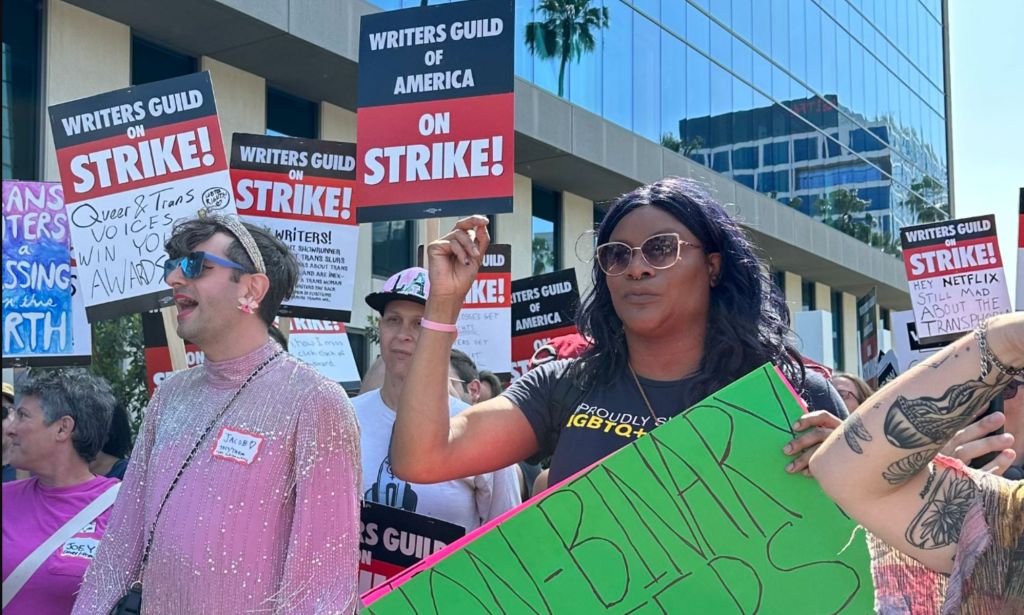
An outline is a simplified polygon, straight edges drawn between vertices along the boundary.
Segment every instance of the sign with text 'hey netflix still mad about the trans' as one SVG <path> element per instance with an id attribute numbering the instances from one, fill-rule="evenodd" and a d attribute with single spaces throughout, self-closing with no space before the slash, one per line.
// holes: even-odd
<path id="1" fill-rule="evenodd" d="M 982 320 L 1011 310 L 1008 290 L 997 241 L 995 219 L 993 215 L 975 217 L 907 227 L 900 230 L 903 254 L 911 295 L 917 333 L 920 339 L 928 341 L 949 341 L 976 327 Z"/>
<path id="2" fill-rule="evenodd" d="M 87 315 L 91 322 L 160 307 L 160 299 L 171 294 L 163 279 L 164 244 L 177 221 L 195 217 L 201 208 L 213 214 L 235 214 L 230 180 L 209 73 L 204 72 L 118 90 L 49 107 L 49 113 L 59 169 Z"/>
<path id="3" fill-rule="evenodd" d="M 514 160 L 513 46 L 515 22 L 513 0 L 476 0 L 365 15 L 361 19 L 358 96 L 358 148 L 357 183 L 358 222 L 365 222 L 512 212 Z"/>

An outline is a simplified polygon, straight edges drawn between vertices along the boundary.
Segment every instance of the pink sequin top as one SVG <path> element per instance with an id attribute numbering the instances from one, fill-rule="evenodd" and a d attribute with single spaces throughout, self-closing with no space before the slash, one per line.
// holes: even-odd
<path id="1" fill-rule="evenodd" d="M 153 546 L 143 578 L 143 606 L 147 615 L 194 613 L 353 613 L 358 603 L 357 584 L 361 474 L 358 425 L 345 391 L 290 355 L 282 353 L 250 383 L 210 433 L 177 484 L 157 522 Z M 88 571 L 74 609 L 76 615 L 105 614 L 139 576 L 145 540 L 165 492 L 203 430 L 259 364 L 281 348 L 272 340 L 251 354 L 225 362 L 212 362 L 172 375 L 157 390 L 148 407 L 120 493 L 98 553 Z"/>

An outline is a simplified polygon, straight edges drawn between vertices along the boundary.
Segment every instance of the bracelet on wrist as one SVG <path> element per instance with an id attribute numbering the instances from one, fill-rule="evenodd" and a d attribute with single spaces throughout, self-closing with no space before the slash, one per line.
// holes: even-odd
<path id="1" fill-rule="evenodd" d="M 993 366 L 1007 376 L 1014 377 L 1018 377 L 1024 374 L 1024 367 L 1012 367 L 1005 364 L 998 358 L 988 345 L 987 336 L 988 320 L 983 320 L 976 329 L 974 335 L 977 340 L 981 356 L 981 375 L 983 379 L 991 373 Z"/>
<path id="2" fill-rule="evenodd" d="M 420 327 L 424 329 L 447 333 L 454 333 L 457 339 L 458 333 L 457 325 L 453 324 L 440 323 L 423 318 L 420 319 Z"/>

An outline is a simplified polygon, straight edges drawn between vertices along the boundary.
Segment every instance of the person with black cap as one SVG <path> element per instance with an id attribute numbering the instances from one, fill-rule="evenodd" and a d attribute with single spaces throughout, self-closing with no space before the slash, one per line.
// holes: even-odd
<path id="1" fill-rule="evenodd" d="M 361 431 L 364 495 L 366 500 L 418 513 L 453 523 L 472 530 L 521 503 L 518 478 L 513 467 L 502 468 L 496 471 L 433 484 L 412 484 L 395 476 L 391 467 L 389 446 L 397 406 L 420 331 L 420 324 L 429 290 L 428 274 L 424 268 L 414 267 L 397 273 L 387 280 L 381 291 L 369 294 L 366 298 L 367 305 L 380 313 L 380 336 L 381 354 L 385 366 L 383 386 L 352 399 Z M 449 408 L 452 416 L 469 406 L 465 403 L 449 394 Z"/>

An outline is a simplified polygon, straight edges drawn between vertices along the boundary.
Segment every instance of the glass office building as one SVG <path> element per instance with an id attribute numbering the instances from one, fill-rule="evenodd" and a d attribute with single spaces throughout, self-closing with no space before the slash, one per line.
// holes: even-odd
<path id="1" fill-rule="evenodd" d="M 608 27 L 594 28 L 595 48 L 567 64 L 559 84 L 560 62 L 533 54 L 525 41 L 526 24 L 549 17 L 537 8 L 541 0 L 516 0 L 516 74 L 598 115 L 679 152 L 739 182 L 880 247 L 892 250 L 898 227 L 948 216 L 947 128 L 945 101 L 943 18 L 941 0 L 591 0 L 587 6 L 608 8 Z M 376 0 L 384 9 L 419 5 L 418 0 Z"/>

